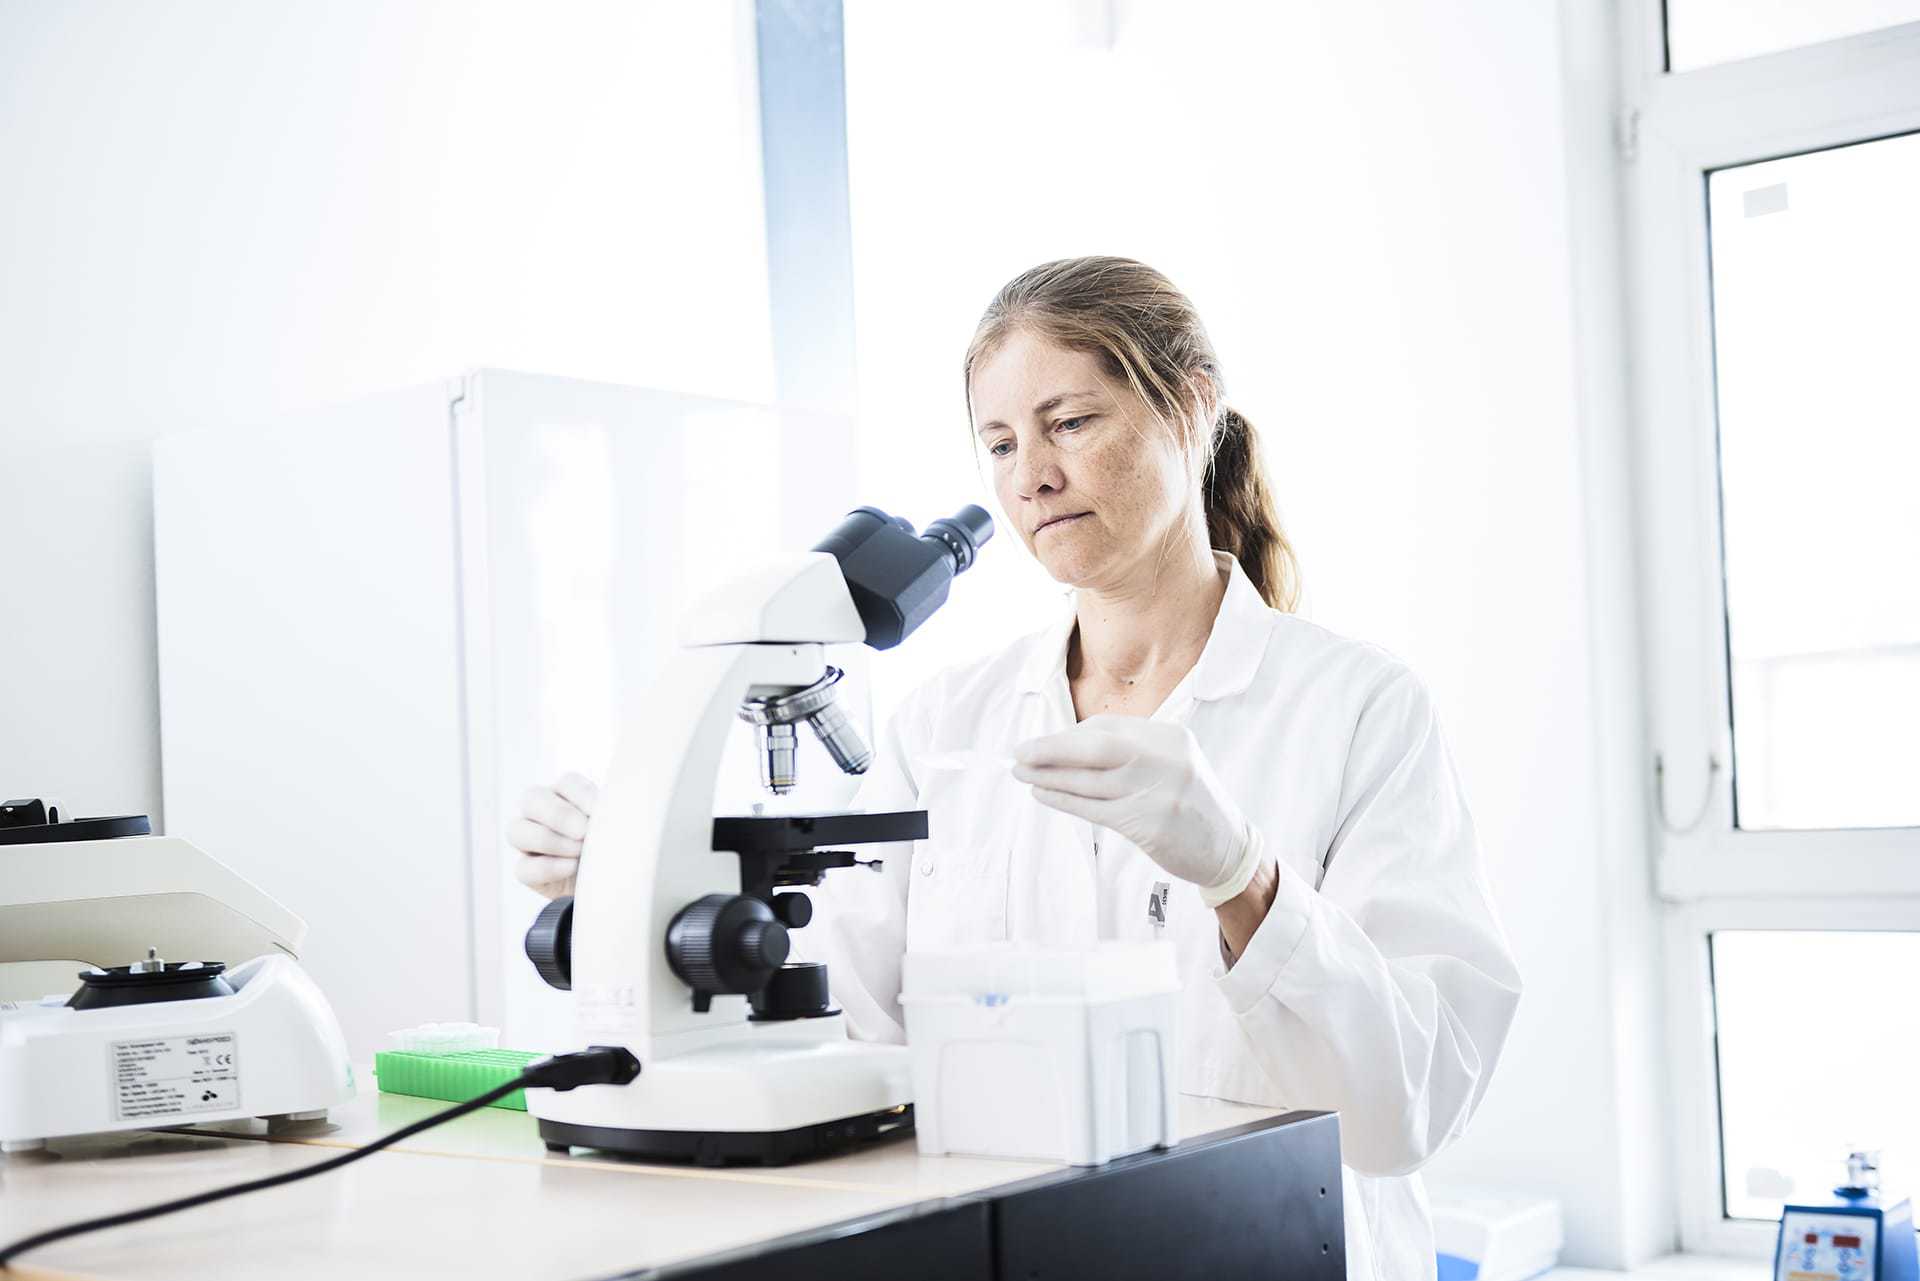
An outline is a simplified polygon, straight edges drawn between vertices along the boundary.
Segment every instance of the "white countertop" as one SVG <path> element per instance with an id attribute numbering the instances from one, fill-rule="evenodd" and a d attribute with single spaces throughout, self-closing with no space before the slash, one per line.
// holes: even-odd
<path id="1" fill-rule="evenodd" d="M 585 1152 L 549 1154 L 525 1112 L 486 1107 L 335 1172 L 182 1212 L 54 1243 L 16 1260 L 12 1277 L 41 1279 L 142 1277 L 161 1281 L 272 1276 L 290 1281 L 399 1273 L 415 1276 L 579 1278 L 674 1262 L 928 1199 L 974 1192 L 1061 1168 L 1049 1163 L 920 1156 L 910 1136 L 891 1136 L 837 1157 L 789 1166 L 716 1169 L 648 1164 Z M 363 1144 L 448 1105 L 365 1089 L 324 1122 L 270 1138 L 259 1121 L 50 1141 L 44 1151 L 0 1157 L 0 1243 L 52 1227 L 299 1167 Z M 1180 1134 L 1188 1139 L 1276 1114 L 1270 1110 L 1183 1095 Z"/>

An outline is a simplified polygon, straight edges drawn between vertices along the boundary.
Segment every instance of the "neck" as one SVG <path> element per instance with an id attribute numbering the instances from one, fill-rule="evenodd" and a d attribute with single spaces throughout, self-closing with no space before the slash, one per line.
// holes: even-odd
<path id="1" fill-rule="evenodd" d="M 1188 672 L 1204 649 L 1226 589 L 1215 562 L 1201 521 L 1190 523 L 1174 534 L 1164 551 L 1156 550 L 1114 584 L 1083 587 L 1076 596 L 1076 631 L 1068 652 L 1068 676 L 1075 681 L 1088 677 L 1113 687 L 1148 682 L 1172 683 Z"/>

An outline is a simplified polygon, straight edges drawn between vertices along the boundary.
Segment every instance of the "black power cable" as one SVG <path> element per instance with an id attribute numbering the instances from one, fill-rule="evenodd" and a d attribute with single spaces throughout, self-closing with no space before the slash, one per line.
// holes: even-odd
<path id="1" fill-rule="evenodd" d="M 615 1046 L 593 1046 L 587 1050 L 552 1056 L 530 1063 L 517 1077 L 489 1091 L 388 1134 L 365 1146 L 301 1169 L 215 1189 L 163 1203 L 46 1230 L 0 1249 L 0 1269 L 9 1269 L 10 1262 L 21 1253 L 69 1237 L 165 1215 L 234 1196 L 278 1186 L 338 1168 L 372 1154 L 413 1135 L 484 1107 L 520 1088 L 533 1087 L 565 1091 L 584 1084 L 628 1084 L 640 1074 L 641 1064 L 629 1050 Z"/>

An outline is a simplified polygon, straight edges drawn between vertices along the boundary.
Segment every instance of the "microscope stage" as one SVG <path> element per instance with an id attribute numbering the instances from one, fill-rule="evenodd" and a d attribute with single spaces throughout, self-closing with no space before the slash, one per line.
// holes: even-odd
<path id="1" fill-rule="evenodd" d="M 809 851 L 825 846 L 855 845 L 925 839 L 928 833 L 927 814 L 924 810 L 889 812 L 841 812 L 756 816 L 726 816 L 713 819 L 712 849 L 747 854 L 782 854 Z"/>

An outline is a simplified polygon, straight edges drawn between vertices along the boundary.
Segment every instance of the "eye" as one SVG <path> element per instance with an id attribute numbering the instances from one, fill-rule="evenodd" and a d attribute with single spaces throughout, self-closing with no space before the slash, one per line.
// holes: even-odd
<path id="1" fill-rule="evenodd" d="M 1063 431 L 1075 431 L 1091 420 L 1093 415 L 1089 414 L 1062 420 L 1056 423 L 1056 429 Z"/>
<path id="2" fill-rule="evenodd" d="M 1008 439 L 1003 439 L 993 443 L 988 450 L 989 454 L 994 457 L 1005 457 L 1011 452 L 1012 441 Z"/>

